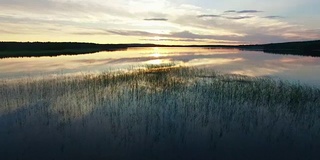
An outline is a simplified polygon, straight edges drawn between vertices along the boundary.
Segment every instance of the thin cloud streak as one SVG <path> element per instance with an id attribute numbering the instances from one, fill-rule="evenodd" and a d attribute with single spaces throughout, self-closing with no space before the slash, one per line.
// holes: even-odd
<path id="1" fill-rule="evenodd" d="M 252 18 L 255 16 L 239 16 L 235 17 L 225 17 L 223 18 L 236 20 L 247 19 Z"/>
<path id="2" fill-rule="evenodd" d="M 280 16 L 266 16 L 263 18 L 276 19 L 281 19 L 286 17 Z"/>
<path id="3" fill-rule="evenodd" d="M 168 21 L 168 19 L 164 18 L 148 18 L 143 20 L 147 21 Z"/>
<path id="4" fill-rule="evenodd" d="M 106 31 L 112 34 L 115 34 L 125 36 L 150 36 L 152 37 L 161 35 L 162 34 L 158 34 L 144 31 L 132 30 L 108 30 Z"/>
<path id="5" fill-rule="evenodd" d="M 226 10 L 228 11 L 224 11 L 224 13 L 259 13 L 264 11 L 254 10 L 242 10 L 238 11 L 234 10 Z"/>
<path id="6" fill-rule="evenodd" d="M 220 15 L 207 15 L 203 14 L 205 15 L 199 15 L 196 17 L 201 18 L 212 18 L 223 17 Z"/>
<path id="7" fill-rule="evenodd" d="M 237 11 L 237 13 L 259 13 L 264 11 L 254 10 L 240 10 L 242 11 Z"/>
<path id="8" fill-rule="evenodd" d="M 199 15 L 196 17 L 201 18 L 222 18 L 227 19 L 234 20 L 247 19 L 255 17 L 253 16 L 230 16 L 216 15 L 207 15 L 203 14 L 205 15 Z"/>
<path id="9" fill-rule="evenodd" d="M 158 42 L 160 41 L 177 42 L 203 42 L 209 44 L 213 43 L 222 44 L 237 44 L 240 42 L 236 41 L 223 41 L 207 39 L 182 39 L 176 38 L 178 39 L 172 38 L 163 38 L 159 37 L 158 39 L 151 39 L 153 38 L 145 39 L 141 39 L 139 40 L 148 41 Z"/>
<path id="10" fill-rule="evenodd" d="M 224 11 L 224 13 L 236 13 L 238 11 L 234 10 L 226 10 L 228 11 Z"/>

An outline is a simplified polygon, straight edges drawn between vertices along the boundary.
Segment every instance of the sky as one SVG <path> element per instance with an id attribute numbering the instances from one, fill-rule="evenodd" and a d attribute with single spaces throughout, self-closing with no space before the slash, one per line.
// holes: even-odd
<path id="1" fill-rule="evenodd" d="M 247 44 L 270 43 L 293 41 L 315 40 L 320 38 L 320 11 L 317 7 L 320 6 L 320 0 L 270 0 L 266 1 L 250 0 L 226 0 L 222 1 L 210 0 L 177 0 L 173 1 L 163 0 L 0 0 L 0 41 L 11 41 L 76 42 L 111 43 L 144 43 L 167 44 L 220 44 L 224 45 L 233 44 Z"/>

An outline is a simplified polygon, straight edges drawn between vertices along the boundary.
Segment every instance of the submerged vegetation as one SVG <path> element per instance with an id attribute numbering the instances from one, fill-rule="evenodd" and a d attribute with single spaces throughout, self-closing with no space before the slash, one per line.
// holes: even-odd
<path id="1" fill-rule="evenodd" d="M 39 79 L 35 80 L 27 79 L 16 81 L 0 81 L 0 159 L 10 159 L 29 158 L 43 159 L 48 156 L 54 159 L 68 158 L 73 159 L 107 159 L 208 159 L 212 158 L 223 159 L 314 159 L 318 153 L 320 144 L 320 89 L 270 79 L 235 75 L 222 75 L 210 70 L 173 66 L 169 64 L 164 66 L 151 65 L 139 70 L 130 72 L 121 72 L 59 77 L 51 79 Z"/>

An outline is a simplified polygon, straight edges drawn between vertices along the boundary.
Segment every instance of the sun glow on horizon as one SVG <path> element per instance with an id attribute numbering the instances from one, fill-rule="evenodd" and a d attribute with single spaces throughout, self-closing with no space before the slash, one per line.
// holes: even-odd
<path id="1" fill-rule="evenodd" d="M 320 5 L 320 2 L 315 0 L 301 1 L 293 1 L 285 0 L 280 2 L 273 0 L 264 5 L 260 5 L 255 9 L 250 0 L 246 0 L 242 3 L 236 3 L 233 1 L 200 1 L 200 3 L 193 0 L 189 0 L 174 2 L 167 0 L 108 0 L 107 2 L 100 0 L 82 1 L 84 0 L 42 0 L 39 2 L 1 0 L 0 4 L 1 16 L 0 14 L 1 36 L 0 41 L 16 41 L 71 42 L 86 42 L 106 44 L 107 43 L 151 43 L 171 45 L 221 45 L 271 43 L 311 40 L 320 39 L 319 21 L 318 23 L 320 12 L 314 7 Z M 313 8 L 315 12 L 302 12 L 291 9 L 303 3 L 301 11 L 307 11 Z M 234 5 L 235 10 L 231 10 L 230 5 Z M 304 13 L 304 17 L 300 14 Z"/>

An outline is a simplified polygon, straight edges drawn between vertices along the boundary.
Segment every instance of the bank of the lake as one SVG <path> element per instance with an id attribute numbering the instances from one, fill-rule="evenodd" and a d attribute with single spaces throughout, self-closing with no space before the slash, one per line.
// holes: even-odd
<path id="1" fill-rule="evenodd" d="M 314 41 L 293 42 L 279 43 L 264 44 L 246 45 L 170 45 L 148 44 L 100 44 L 90 43 L 68 42 L 0 42 L 0 58 L 21 57 L 29 57 L 33 56 L 35 57 L 48 56 L 71 55 L 90 53 L 105 51 L 109 51 L 124 50 L 129 48 L 142 47 L 173 47 L 204 48 L 218 48 L 231 49 L 233 48 L 247 50 L 254 50 L 263 51 L 267 53 L 282 54 L 287 54 L 307 56 L 313 56 L 320 57 L 320 40 L 316 40 Z"/>

